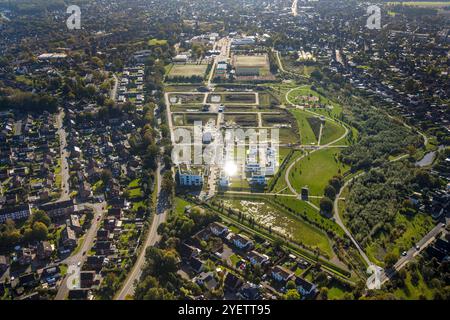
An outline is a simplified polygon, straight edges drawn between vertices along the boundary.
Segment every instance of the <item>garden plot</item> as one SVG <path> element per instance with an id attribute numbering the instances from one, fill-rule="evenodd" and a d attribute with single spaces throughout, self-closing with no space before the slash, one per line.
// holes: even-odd
<path id="1" fill-rule="evenodd" d="M 238 125 L 236 126 L 249 127 L 258 127 L 257 114 L 236 114 L 228 113 L 224 115 L 224 120 L 226 124 L 226 125 L 231 126 Z"/>
<path id="2" fill-rule="evenodd" d="M 169 100 L 171 104 L 195 104 L 195 103 L 199 104 L 203 102 L 205 94 L 172 94 L 169 96 Z"/>

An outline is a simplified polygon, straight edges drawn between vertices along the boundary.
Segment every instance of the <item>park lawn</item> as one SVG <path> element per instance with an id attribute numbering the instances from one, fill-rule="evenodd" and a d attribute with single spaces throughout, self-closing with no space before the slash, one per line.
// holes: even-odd
<path id="1" fill-rule="evenodd" d="M 145 201 L 139 201 L 137 202 L 132 202 L 132 211 L 137 213 L 140 208 L 144 208 L 145 210 L 146 206 Z"/>
<path id="2" fill-rule="evenodd" d="M 298 162 L 296 164 L 291 171 L 289 178 L 292 185 L 296 190 L 300 190 L 302 187 L 307 185 L 309 187 L 310 195 L 318 196 L 323 195 L 324 189 L 330 179 L 335 175 L 342 174 L 349 170 L 348 166 L 339 162 L 338 158 L 339 150 L 336 148 L 328 148 L 330 149 L 325 149 L 314 152 L 304 158 Z"/>
<path id="3" fill-rule="evenodd" d="M 330 121 L 326 121 L 324 126 L 323 127 L 321 141 L 321 145 L 324 145 L 329 143 L 341 137 L 345 132 L 345 128 L 338 124 L 334 122 Z"/>
<path id="4" fill-rule="evenodd" d="M 317 144 L 317 140 L 315 135 L 307 119 L 312 116 L 306 112 L 299 109 L 293 109 L 289 111 L 294 115 L 295 119 L 296 118 L 300 134 L 300 135 L 301 144 L 308 145 L 313 145 Z"/>
<path id="5" fill-rule="evenodd" d="M 268 197 L 269 201 L 274 201 L 279 204 L 292 210 L 292 211 L 301 215 L 303 219 L 314 223 L 320 226 L 321 229 L 333 231 L 338 235 L 342 237 L 344 236 L 344 231 L 333 221 L 329 219 L 324 217 L 316 210 L 306 202 L 293 197 L 280 197 L 272 196 Z"/>
<path id="6" fill-rule="evenodd" d="M 418 285 L 414 285 L 411 280 L 411 273 L 407 272 L 406 278 L 404 281 L 405 285 L 400 288 L 398 288 L 394 291 L 394 295 L 398 298 L 404 300 L 419 300 L 421 295 L 425 296 L 430 301 L 433 297 L 433 290 L 429 288 L 423 278 L 422 274 L 418 271 L 418 276 L 419 280 L 417 284 Z"/>
<path id="7" fill-rule="evenodd" d="M 129 189 L 130 187 L 130 189 L 139 187 L 139 185 L 140 179 L 138 178 L 139 179 L 135 179 L 130 182 L 128 186 Z"/>
<path id="8" fill-rule="evenodd" d="M 340 283 L 339 281 L 333 280 L 330 284 L 328 290 L 328 299 L 331 300 L 343 300 L 347 292 L 351 293 L 351 290 Z"/>
<path id="9" fill-rule="evenodd" d="M 333 102 L 329 99 L 325 97 L 321 94 L 311 89 L 311 86 L 307 85 L 305 85 L 294 90 L 289 93 L 288 97 L 290 101 L 296 104 L 303 103 L 301 99 L 297 99 L 298 96 L 311 96 L 318 97 L 319 99 L 319 103 L 327 105 L 331 105 L 336 106 L 336 103 Z"/>
<path id="10" fill-rule="evenodd" d="M 177 197 L 175 197 L 174 204 L 174 208 L 175 212 L 180 214 L 184 214 L 185 211 L 185 207 L 190 206 L 191 206 L 191 204 L 185 200 L 181 198 Z"/>
<path id="11" fill-rule="evenodd" d="M 234 199 L 224 199 L 223 202 L 227 208 L 227 206 L 240 211 L 246 216 L 252 216 L 257 224 L 267 227 L 271 227 L 272 231 L 286 236 L 297 243 L 301 243 L 312 249 L 318 249 L 329 256 L 334 256 L 330 242 L 326 234 L 321 230 L 307 223 L 285 210 L 280 210 L 279 206 L 275 207 L 262 199 L 258 197 L 249 197 L 248 200 L 241 197 L 239 199 L 235 197 Z"/>
<path id="12" fill-rule="evenodd" d="M 129 191 L 129 196 L 131 199 L 135 198 L 139 198 L 143 197 L 143 193 L 141 189 L 142 188 L 135 188 L 127 190 Z"/>

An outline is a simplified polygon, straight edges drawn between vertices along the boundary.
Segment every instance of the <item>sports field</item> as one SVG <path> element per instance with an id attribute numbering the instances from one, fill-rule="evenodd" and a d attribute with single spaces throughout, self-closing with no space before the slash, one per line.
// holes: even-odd
<path id="1" fill-rule="evenodd" d="M 204 77 L 208 66 L 207 64 L 177 64 L 173 65 L 168 74 L 169 79 L 170 78 L 177 77 L 190 77 L 195 76 Z"/>

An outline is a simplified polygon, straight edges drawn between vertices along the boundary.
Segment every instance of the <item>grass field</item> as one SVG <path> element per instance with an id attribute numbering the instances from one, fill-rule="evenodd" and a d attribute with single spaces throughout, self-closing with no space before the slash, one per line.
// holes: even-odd
<path id="1" fill-rule="evenodd" d="M 325 218 L 316 210 L 311 206 L 304 201 L 299 200 L 294 197 L 278 197 L 272 196 L 269 197 L 270 201 L 274 201 L 282 206 L 290 209 L 294 212 L 301 215 L 304 219 L 315 224 L 320 226 L 321 229 L 332 231 L 341 237 L 345 236 L 343 230 L 333 221 L 327 218 Z"/>
<path id="2" fill-rule="evenodd" d="M 258 123 L 256 114 L 236 114 L 228 113 L 224 115 L 224 120 L 226 124 L 231 125 L 236 124 L 243 127 L 257 127 Z"/>
<path id="3" fill-rule="evenodd" d="M 299 109 L 294 109 L 289 111 L 294 115 L 295 119 L 296 118 L 300 134 L 301 145 L 302 144 L 307 145 L 314 144 L 312 145 L 317 144 L 317 140 L 313 130 L 312 129 L 308 121 L 310 114 L 306 113 L 306 112 Z"/>
<path id="4" fill-rule="evenodd" d="M 273 179 L 277 179 L 275 184 L 270 192 L 277 193 L 281 191 L 284 190 L 286 191 L 280 193 L 291 193 L 287 188 L 287 186 L 285 180 L 285 171 L 288 166 L 294 161 L 303 154 L 303 152 L 298 150 L 295 150 L 287 162 L 283 166 L 282 170 L 279 172 L 279 176 L 277 177 L 271 178 Z M 269 186 L 270 184 L 273 181 L 269 181 Z"/>
<path id="5" fill-rule="evenodd" d="M 204 77 L 207 69 L 208 64 L 177 64 L 172 66 L 172 67 L 168 73 L 168 78 L 179 77 L 190 77 L 195 76 Z"/>
<path id="6" fill-rule="evenodd" d="M 342 174 L 350 168 L 339 162 L 337 158 L 339 151 L 335 149 L 324 149 L 313 153 L 298 162 L 291 171 L 289 179 L 292 185 L 296 190 L 300 190 L 305 185 L 309 186 L 310 194 L 313 195 L 323 195 L 324 188 L 332 177 L 338 174 Z"/>
<path id="7" fill-rule="evenodd" d="M 321 140 L 321 145 L 324 145 L 333 141 L 337 139 L 342 136 L 345 132 L 345 128 L 344 128 L 340 125 L 330 121 L 326 121 L 326 122 L 323 128 Z"/>
<path id="8" fill-rule="evenodd" d="M 192 126 L 197 121 L 201 121 L 203 125 L 204 125 L 210 121 L 215 123 L 217 118 L 216 115 L 212 114 L 189 113 L 183 113 L 185 114 L 173 114 L 173 121 L 175 126 Z"/>
<path id="9" fill-rule="evenodd" d="M 280 128 L 279 131 L 279 142 L 282 144 L 295 144 L 299 142 L 299 140 L 298 133 L 292 128 Z"/>
<path id="10" fill-rule="evenodd" d="M 317 248 L 331 256 L 333 253 L 328 238 L 322 231 L 298 219 L 293 218 L 292 216 L 282 210 L 279 210 L 271 206 L 260 200 L 247 200 L 225 199 L 224 204 L 240 211 L 247 215 L 252 216 L 258 224 L 268 227 L 271 226 L 273 231 L 289 236 L 295 241 L 306 245 L 312 248 Z"/>
<path id="11" fill-rule="evenodd" d="M 401 288 L 397 288 L 394 292 L 394 294 L 397 298 L 407 300 L 418 300 L 421 296 L 425 296 L 428 300 L 433 298 L 433 290 L 429 288 L 427 284 L 424 280 L 422 275 L 418 271 L 418 276 L 419 280 L 415 286 L 411 280 L 411 274 L 408 272 L 405 280 L 404 281 L 405 285 Z"/>

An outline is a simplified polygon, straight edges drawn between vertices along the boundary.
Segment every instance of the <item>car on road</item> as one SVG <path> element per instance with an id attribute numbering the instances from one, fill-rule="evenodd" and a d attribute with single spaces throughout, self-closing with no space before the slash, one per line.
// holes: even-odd
<path id="1" fill-rule="evenodd" d="M 407 254 L 406 250 L 405 252 L 404 250 L 401 254 L 402 256 L 406 256 Z"/>
<path id="2" fill-rule="evenodd" d="M 78 262 L 77 265 L 78 267 L 81 266 L 81 262 Z"/>
<path id="3" fill-rule="evenodd" d="M 418 245 L 416 245 L 415 248 L 416 250 L 420 250 L 420 246 Z"/>
<path id="4" fill-rule="evenodd" d="M 85 250 L 82 255 L 85 256 L 87 252 Z"/>

